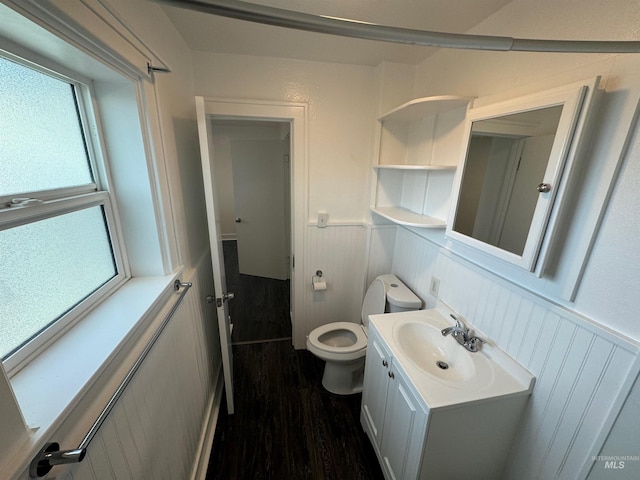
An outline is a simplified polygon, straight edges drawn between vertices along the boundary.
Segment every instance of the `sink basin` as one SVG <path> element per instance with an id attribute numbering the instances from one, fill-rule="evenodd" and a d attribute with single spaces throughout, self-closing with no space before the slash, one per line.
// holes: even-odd
<path id="1" fill-rule="evenodd" d="M 393 368 L 399 368 L 431 410 L 501 397 L 527 395 L 532 391 L 535 377 L 489 339 L 483 344 L 478 352 L 469 352 L 450 335 L 444 337 L 441 333 L 442 329 L 452 326 L 454 322 L 451 316 L 457 314 L 440 301 L 435 308 L 415 311 L 393 312 L 369 316 L 369 342 L 378 337 L 388 349 Z M 473 325 L 466 324 L 474 331 Z"/>
<path id="2" fill-rule="evenodd" d="M 393 328 L 393 337 L 401 352 L 413 365 L 429 376 L 452 387 L 463 389 L 488 387 L 493 379 L 493 368 L 491 364 L 482 354 L 469 352 L 452 337 L 442 335 L 440 326 L 423 321 L 401 322 Z"/>

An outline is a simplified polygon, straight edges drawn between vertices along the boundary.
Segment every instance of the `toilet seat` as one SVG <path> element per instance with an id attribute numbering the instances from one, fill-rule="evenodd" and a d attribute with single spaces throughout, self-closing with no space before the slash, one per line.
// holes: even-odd
<path id="1" fill-rule="evenodd" d="M 345 361 L 354 360 L 365 356 L 367 344 L 367 336 L 362 325 L 350 322 L 335 322 L 318 327 L 309 334 L 307 341 L 307 346 L 309 350 L 317 356 L 326 360 L 341 360 Z M 336 346 L 325 343 L 320 339 L 324 336 L 331 338 L 330 334 L 335 331 L 337 335 L 341 330 L 345 330 L 350 333 L 355 337 L 354 343 L 347 346 Z"/>

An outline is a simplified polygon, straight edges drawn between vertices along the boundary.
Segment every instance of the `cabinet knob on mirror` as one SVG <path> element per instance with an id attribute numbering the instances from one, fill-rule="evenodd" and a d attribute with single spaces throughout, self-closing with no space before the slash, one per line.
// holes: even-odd
<path id="1" fill-rule="evenodd" d="M 240 223 L 242 222 L 241 218 L 235 218 L 235 223 Z"/>
<path id="2" fill-rule="evenodd" d="M 537 191 L 541 193 L 546 193 L 550 191 L 551 189 L 551 185 L 546 183 L 540 183 L 537 187 Z"/>

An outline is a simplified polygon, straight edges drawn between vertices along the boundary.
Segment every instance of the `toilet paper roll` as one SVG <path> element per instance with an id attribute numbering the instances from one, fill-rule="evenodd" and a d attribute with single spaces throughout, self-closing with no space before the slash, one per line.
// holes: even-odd
<path id="1" fill-rule="evenodd" d="M 327 285 L 325 281 L 313 281 L 312 286 L 313 284 L 313 290 L 316 291 L 322 291 L 327 289 Z"/>

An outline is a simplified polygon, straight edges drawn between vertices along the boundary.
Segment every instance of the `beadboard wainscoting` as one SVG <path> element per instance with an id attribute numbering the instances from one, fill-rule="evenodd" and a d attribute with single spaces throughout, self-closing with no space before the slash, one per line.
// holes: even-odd
<path id="1" fill-rule="evenodd" d="M 314 328 L 327 323 L 340 321 L 359 322 L 363 295 L 363 282 L 366 257 L 367 228 L 361 224 L 330 224 L 322 229 L 312 225 L 307 226 L 305 256 L 303 266 L 305 278 L 304 305 L 304 327 L 303 338 L 296 338 L 295 348 L 305 348 L 306 337 Z M 327 284 L 327 289 L 323 291 L 312 291 L 312 277 L 320 269 Z"/>
<path id="2" fill-rule="evenodd" d="M 439 298 L 461 315 L 483 336 L 507 352 L 536 376 L 536 385 L 511 453 L 505 477 L 509 479 L 560 478 L 586 478 L 593 463 L 593 456 L 598 454 L 631 388 L 640 368 L 638 345 L 565 308 L 524 290 L 463 260 L 407 229 L 399 227 L 394 243 L 393 272 L 430 305 L 437 301 L 429 292 L 432 274 L 440 279 Z M 475 432 L 481 436 L 492 432 Z"/>
<path id="3" fill-rule="evenodd" d="M 377 276 L 391 272 L 393 260 L 396 234 L 397 229 L 397 225 L 369 225 L 368 254 L 368 261 L 365 288 L 369 286 Z"/>
<path id="4" fill-rule="evenodd" d="M 204 478 L 207 460 L 212 439 L 212 427 L 215 423 L 221 397 L 220 371 L 220 357 L 215 308 L 203 299 L 214 290 L 209 255 L 205 255 L 192 275 L 186 274 L 183 280 L 194 283 L 136 374 L 88 447 L 86 457 L 81 463 L 62 468 L 56 466 L 59 480 L 150 479 L 189 479 Z M 69 448 L 73 444 L 62 439 L 61 446 Z"/>

